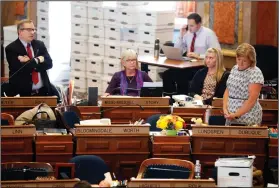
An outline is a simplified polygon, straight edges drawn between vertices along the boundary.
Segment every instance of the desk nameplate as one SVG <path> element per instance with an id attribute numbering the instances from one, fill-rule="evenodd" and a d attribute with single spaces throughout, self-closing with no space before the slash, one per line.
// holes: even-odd
<path id="1" fill-rule="evenodd" d="M 127 187 L 138 187 L 142 188 L 157 187 L 216 187 L 214 180 L 204 179 L 197 180 L 195 179 L 135 179 L 131 179 L 130 183 L 129 181 Z"/>
<path id="2" fill-rule="evenodd" d="M 1 136 L 10 136 L 12 135 L 17 136 L 21 136 L 32 135 L 36 134 L 36 129 L 34 125 L 27 125 L 23 126 L 2 126 L 1 129 Z"/>
<path id="3" fill-rule="evenodd" d="M 169 106 L 169 98 L 167 97 L 103 97 L 102 100 L 102 107 L 111 106 L 122 106 L 120 105 L 127 106 L 139 106 L 137 105 L 146 106 Z"/>
<path id="4" fill-rule="evenodd" d="M 24 187 L 29 188 L 47 188 L 56 187 L 70 188 L 74 187 L 75 184 L 81 180 L 78 179 L 73 179 L 69 180 L 30 180 L 22 181 L 24 180 L 14 181 L 1 181 L 1 187 L 4 188 L 20 188 Z"/>
<path id="5" fill-rule="evenodd" d="M 138 126 L 128 125 L 114 125 L 110 126 L 106 125 L 107 126 L 93 125 L 89 125 L 91 126 L 85 125 L 76 125 L 75 134 L 78 135 L 147 135 L 148 137 L 150 126 L 148 125 L 142 125 Z"/>
<path id="6" fill-rule="evenodd" d="M 254 137 L 252 138 L 258 137 L 262 138 L 263 137 L 268 137 L 268 132 L 267 127 L 258 127 L 238 126 L 198 126 L 194 125 L 196 126 L 192 126 L 192 135 L 195 136 L 201 136 L 199 135 L 208 136 L 237 136 Z"/>
<path id="7" fill-rule="evenodd" d="M 57 106 L 57 97 L 49 97 L 45 96 L 47 97 L 1 97 L 1 108 L 6 107 L 17 107 L 21 106 L 25 107 L 26 106 L 30 106 L 34 107 L 42 103 L 46 103 L 48 106 L 53 107 Z"/>

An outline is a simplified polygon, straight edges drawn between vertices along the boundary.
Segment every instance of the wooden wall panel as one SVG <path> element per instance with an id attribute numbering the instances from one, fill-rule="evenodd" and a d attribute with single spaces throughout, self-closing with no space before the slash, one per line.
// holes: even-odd
<path id="1" fill-rule="evenodd" d="M 278 20 L 277 3 L 279 2 L 273 1 L 258 1 L 257 4 L 257 13 L 256 40 L 256 44 L 270 45 L 277 46 L 278 46 Z"/>
<path id="2" fill-rule="evenodd" d="M 234 36 L 235 24 L 235 14 L 236 8 L 235 10 L 236 4 L 236 2 L 216 2 L 218 1 L 214 2 L 214 22 L 213 27 L 214 31 L 215 31 L 220 43 L 230 44 L 234 44 L 235 42 Z"/>

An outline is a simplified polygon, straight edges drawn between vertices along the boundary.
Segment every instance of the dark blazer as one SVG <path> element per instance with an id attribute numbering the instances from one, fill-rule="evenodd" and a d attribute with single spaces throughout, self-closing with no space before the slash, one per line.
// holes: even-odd
<path id="1" fill-rule="evenodd" d="M 201 95 L 202 93 L 204 82 L 205 79 L 208 71 L 208 69 L 206 66 L 205 68 L 198 70 L 194 76 L 190 84 L 189 93 L 189 95 L 193 96 L 196 94 Z M 225 71 L 222 76 L 221 80 L 217 83 L 215 90 L 214 96 L 210 99 L 205 100 L 204 103 L 207 104 L 211 104 L 213 97 L 222 98 L 226 88 L 226 84 L 228 77 L 230 73 L 227 71 Z"/>
<path id="2" fill-rule="evenodd" d="M 9 78 L 10 89 L 13 94 L 19 94 L 22 96 L 30 96 L 32 91 L 32 72 L 34 68 L 36 71 L 41 73 L 41 77 L 45 88 L 46 88 L 49 94 L 51 91 L 51 86 L 46 70 L 47 70 L 53 67 L 52 60 L 43 42 L 38 40 L 33 40 L 31 43 L 34 53 L 35 58 L 39 56 L 44 56 L 44 62 L 37 64 L 34 59 L 25 65 L 25 63 L 21 63 L 18 59 L 18 56 L 22 56 L 27 55 L 27 51 L 21 41 L 18 39 L 8 45 L 5 49 L 6 53 L 6 57 L 9 65 L 9 72 L 10 80 Z M 21 67 L 22 69 L 18 71 Z"/>

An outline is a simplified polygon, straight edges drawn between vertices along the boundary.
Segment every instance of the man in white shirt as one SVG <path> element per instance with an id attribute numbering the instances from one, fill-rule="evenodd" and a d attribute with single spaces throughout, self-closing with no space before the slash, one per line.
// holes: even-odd
<path id="1" fill-rule="evenodd" d="M 218 39 L 215 33 L 210 29 L 202 26 L 202 19 L 198 13 L 192 13 L 187 17 L 188 21 L 188 30 L 186 29 L 187 25 L 185 25 L 181 28 L 179 37 L 174 45 L 174 47 L 181 49 L 181 54 L 187 52 L 187 56 L 191 58 L 202 59 L 205 57 L 205 53 L 208 48 L 216 48 L 221 49 Z M 190 69 L 169 69 L 163 73 L 163 83 L 165 92 L 170 93 L 176 92 L 179 94 L 188 94 L 189 83 L 192 79 L 194 75 L 199 68 L 192 68 Z"/>

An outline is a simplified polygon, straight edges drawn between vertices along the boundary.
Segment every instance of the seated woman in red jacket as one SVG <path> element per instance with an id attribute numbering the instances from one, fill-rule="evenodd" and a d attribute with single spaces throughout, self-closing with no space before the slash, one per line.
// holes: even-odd
<path id="1" fill-rule="evenodd" d="M 223 98 L 223 95 L 226 88 L 226 82 L 228 78 L 229 74 L 229 72 L 225 70 L 225 68 L 223 62 L 223 57 L 222 53 L 219 49 L 213 48 L 209 48 L 206 53 L 206 56 L 204 62 L 206 66 L 206 67 L 197 71 L 192 80 L 190 86 L 189 92 L 191 96 L 199 95 L 201 97 L 204 102 L 204 104 L 211 104 L 213 97 L 222 98 Z"/>
<path id="2" fill-rule="evenodd" d="M 122 53 L 121 58 L 121 62 L 124 69 L 123 71 L 116 72 L 113 76 L 108 87 L 105 92 L 104 96 L 113 95 L 120 95 L 139 96 L 140 94 L 140 90 L 143 85 L 143 82 L 152 82 L 151 78 L 149 77 L 147 73 L 139 70 L 139 67 L 137 57 L 138 57 L 136 52 L 132 49 L 128 49 Z"/>

